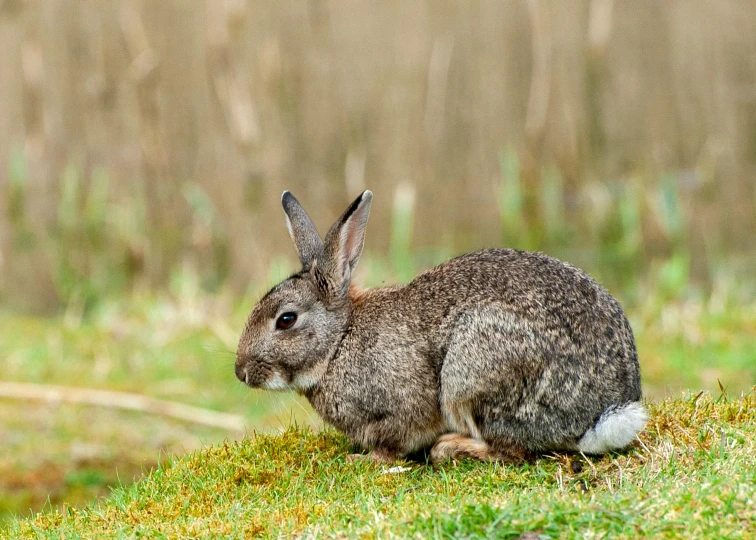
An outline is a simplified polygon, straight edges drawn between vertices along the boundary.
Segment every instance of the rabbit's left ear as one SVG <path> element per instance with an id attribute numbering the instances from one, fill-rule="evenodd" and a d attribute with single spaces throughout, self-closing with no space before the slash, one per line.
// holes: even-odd
<path id="1" fill-rule="evenodd" d="M 304 269 L 308 269 L 317 256 L 323 251 L 323 243 L 313 223 L 303 208 L 294 196 L 288 191 L 284 191 L 282 195 L 282 205 L 287 218 L 287 228 L 296 248 L 301 263 Z"/>
<path id="2" fill-rule="evenodd" d="M 325 238 L 323 256 L 318 258 L 316 271 L 323 274 L 327 282 L 323 284 L 330 290 L 324 291 L 342 298 L 346 295 L 352 275 L 363 249 L 365 232 L 372 201 L 372 192 L 368 190 L 362 193 L 347 209 L 331 228 Z"/>

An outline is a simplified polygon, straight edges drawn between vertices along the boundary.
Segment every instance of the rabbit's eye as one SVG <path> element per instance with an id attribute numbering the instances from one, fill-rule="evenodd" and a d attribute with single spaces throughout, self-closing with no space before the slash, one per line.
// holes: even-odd
<path id="1" fill-rule="evenodd" d="M 283 330 L 290 328 L 294 325 L 297 319 L 297 314 L 293 312 L 286 312 L 279 316 L 276 322 L 276 329 Z"/>

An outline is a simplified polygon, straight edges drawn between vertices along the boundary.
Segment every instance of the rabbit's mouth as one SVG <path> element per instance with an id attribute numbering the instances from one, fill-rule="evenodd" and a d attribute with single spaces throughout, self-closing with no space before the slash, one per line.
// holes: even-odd
<path id="1" fill-rule="evenodd" d="M 284 376 L 277 370 L 263 363 L 249 362 L 237 363 L 235 367 L 235 374 L 240 381 L 252 388 L 262 388 L 268 390 L 286 390 L 290 389 L 289 384 Z"/>
<path id="2" fill-rule="evenodd" d="M 263 383 L 262 388 L 268 390 L 277 391 L 281 391 L 290 390 L 290 387 L 288 383 L 280 373 L 276 371 L 273 371 L 273 375 L 268 380 Z"/>

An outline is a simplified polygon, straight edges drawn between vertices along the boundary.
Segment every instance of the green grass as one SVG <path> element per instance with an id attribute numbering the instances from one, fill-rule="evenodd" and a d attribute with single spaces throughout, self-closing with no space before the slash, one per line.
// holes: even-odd
<path id="1" fill-rule="evenodd" d="M 110 499 L 79 509 L 53 510 L 11 525 L 6 534 L 14 538 L 144 537 L 158 538 L 222 537 L 226 538 L 281 537 L 515 538 L 526 532 L 538 532 L 541 538 L 613 538 L 660 537 L 741 538 L 756 535 L 756 393 L 734 398 L 701 394 L 666 400 L 651 406 L 652 418 L 639 443 L 628 452 L 587 459 L 578 455 L 549 454 L 523 466 L 463 462 L 434 467 L 421 463 L 403 463 L 406 468 L 393 474 L 385 465 L 345 460 L 350 448 L 344 437 L 335 432 L 292 428 L 280 435 L 261 435 L 195 452 L 182 458 L 169 458 L 135 485 L 115 489 Z"/>

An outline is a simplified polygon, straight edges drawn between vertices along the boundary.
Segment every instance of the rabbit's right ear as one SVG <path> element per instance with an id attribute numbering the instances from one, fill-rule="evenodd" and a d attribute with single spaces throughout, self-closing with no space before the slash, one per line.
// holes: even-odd
<path id="1" fill-rule="evenodd" d="M 327 294 L 338 299 L 343 299 L 347 294 L 352 274 L 361 254 L 364 244 L 365 230 L 372 201 L 372 191 L 365 191 L 352 203 L 331 228 L 325 238 L 323 255 L 317 259 L 316 277 L 319 287 Z"/>
<path id="2" fill-rule="evenodd" d="M 296 248 L 301 263 L 304 269 L 309 269 L 314 260 L 323 251 L 323 243 L 313 223 L 301 205 L 293 195 L 288 191 L 284 191 L 282 195 L 282 205 L 287 218 L 287 228 Z"/>

